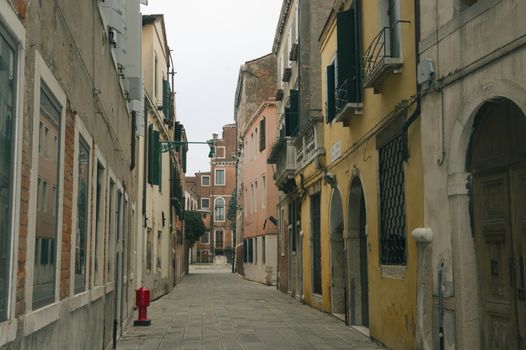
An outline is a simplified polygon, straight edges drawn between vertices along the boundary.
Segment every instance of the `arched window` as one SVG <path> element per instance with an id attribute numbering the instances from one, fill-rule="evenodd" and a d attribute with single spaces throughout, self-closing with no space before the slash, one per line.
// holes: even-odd
<path id="1" fill-rule="evenodd" d="M 215 199 L 214 206 L 214 221 L 225 221 L 225 200 L 220 197 Z"/>

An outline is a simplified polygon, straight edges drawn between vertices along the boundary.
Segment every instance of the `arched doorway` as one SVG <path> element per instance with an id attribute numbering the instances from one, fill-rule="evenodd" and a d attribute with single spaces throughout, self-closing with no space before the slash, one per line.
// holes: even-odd
<path id="1" fill-rule="evenodd" d="M 473 176 L 473 184 L 471 200 L 471 221 L 475 243 L 480 292 L 481 340 L 483 349 L 526 349 L 526 300 L 525 296 L 526 262 L 526 207 L 523 203 L 526 199 L 526 118 L 520 109 L 510 101 L 503 98 L 483 104 L 476 116 L 467 165 Z"/>
<path id="2" fill-rule="evenodd" d="M 345 320 L 346 308 L 346 302 L 345 298 L 346 294 L 346 272 L 344 246 L 343 231 L 343 214 L 341 196 L 339 190 L 336 188 L 333 189 L 330 207 L 330 217 L 329 226 L 331 254 L 331 295 L 332 313 L 340 318 Z"/>
<path id="3" fill-rule="evenodd" d="M 367 240 L 366 227 L 366 211 L 364 194 L 361 182 L 358 177 L 354 177 L 351 184 L 350 190 L 348 211 L 349 233 L 348 255 L 349 267 L 348 276 L 349 274 L 349 303 L 347 312 L 349 316 L 349 324 L 354 325 L 368 327 L 369 323 L 368 266 Z"/>

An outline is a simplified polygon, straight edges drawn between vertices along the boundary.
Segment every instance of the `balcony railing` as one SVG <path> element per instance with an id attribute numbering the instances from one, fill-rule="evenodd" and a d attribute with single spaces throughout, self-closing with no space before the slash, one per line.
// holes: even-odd
<path id="1" fill-rule="evenodd" d="M 364 83 L 364 87 L 368 88 L 373 87 L 377 93 L 383 81 L 389 74 L 399 72 L 403 62 L 399 54 L 399 24 L 411 22 L 399 20 L 392 27 L 384 27 L 374 38 L 365 52 L 363 57 Z"/>
<path id="2" fill-rule="evenodd" d="M 351 102 L 352 98 L 351 97 L 349 80 L 345 80 L 341 85 L 336 91 L 335 102 L 335 110 L 336 114 L 335 121 L 338 122 L 343 122 L 345 126 L 348 126 L 350 120 L 353 115 L 362 115 L 363 103 L 361 102 Z"/>
<path id="3" fill-rule="evenodd" d="M 267 162 L 271 164 L 276 164 L 276 171 L 274 177 L 275 184 L 281 191 L 288 192 L 294 185 L 294 177 L 296 166 L 296 149 L 292 143 L 290 137 L 285 137 L 283 133 L 272 146 L 271 153 Z"/>
<path id="4" fill-rule="evenodd" d="M 313 160 L 318 155 L 324 153 L 323 144 L 323 118 L 318 121 L 313 121 L 306 125 L 294 140 L 294 145 L 296 149 L 296 166 L 298 170 L 302 168 Z"/>

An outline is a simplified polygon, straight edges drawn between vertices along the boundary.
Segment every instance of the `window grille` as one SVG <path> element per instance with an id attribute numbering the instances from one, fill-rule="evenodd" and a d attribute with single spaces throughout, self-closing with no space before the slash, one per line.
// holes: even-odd
<path id="1" fill-rule="evenodd" d="M 400 135 L 379 150 L 380 170 L 380 200 L 381 246 L 381 263 L 385 265 L 405 265 L 407 261 L 406 246 L 406 229 L 404 179 L 403 140 L 402 136 Z"/>

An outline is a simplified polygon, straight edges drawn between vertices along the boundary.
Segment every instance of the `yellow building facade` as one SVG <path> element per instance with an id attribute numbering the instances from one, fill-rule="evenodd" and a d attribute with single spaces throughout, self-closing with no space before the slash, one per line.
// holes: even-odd
<path id="1" fill-rule="evenodd" d="M 415 347 L 416 277 L 416 244 L 411 237 L 411 231 L 423 225 L 423 181 L 420 125 L 416 76 L 415 31 L 415 15 L 414 2 L 407 0 L 391 0 L 345 1 L 337 0 L 320 37 L 321 56 L 324 154 L 296 174 L 296 182 L 303 190 L 301 206 L 301 225 L 303 248 L 303 266 L 304 298 L 307 303 L 339 317 L 350 325 L 358 326 L 373 338 L 394 349 L 410 349 Z"/>

